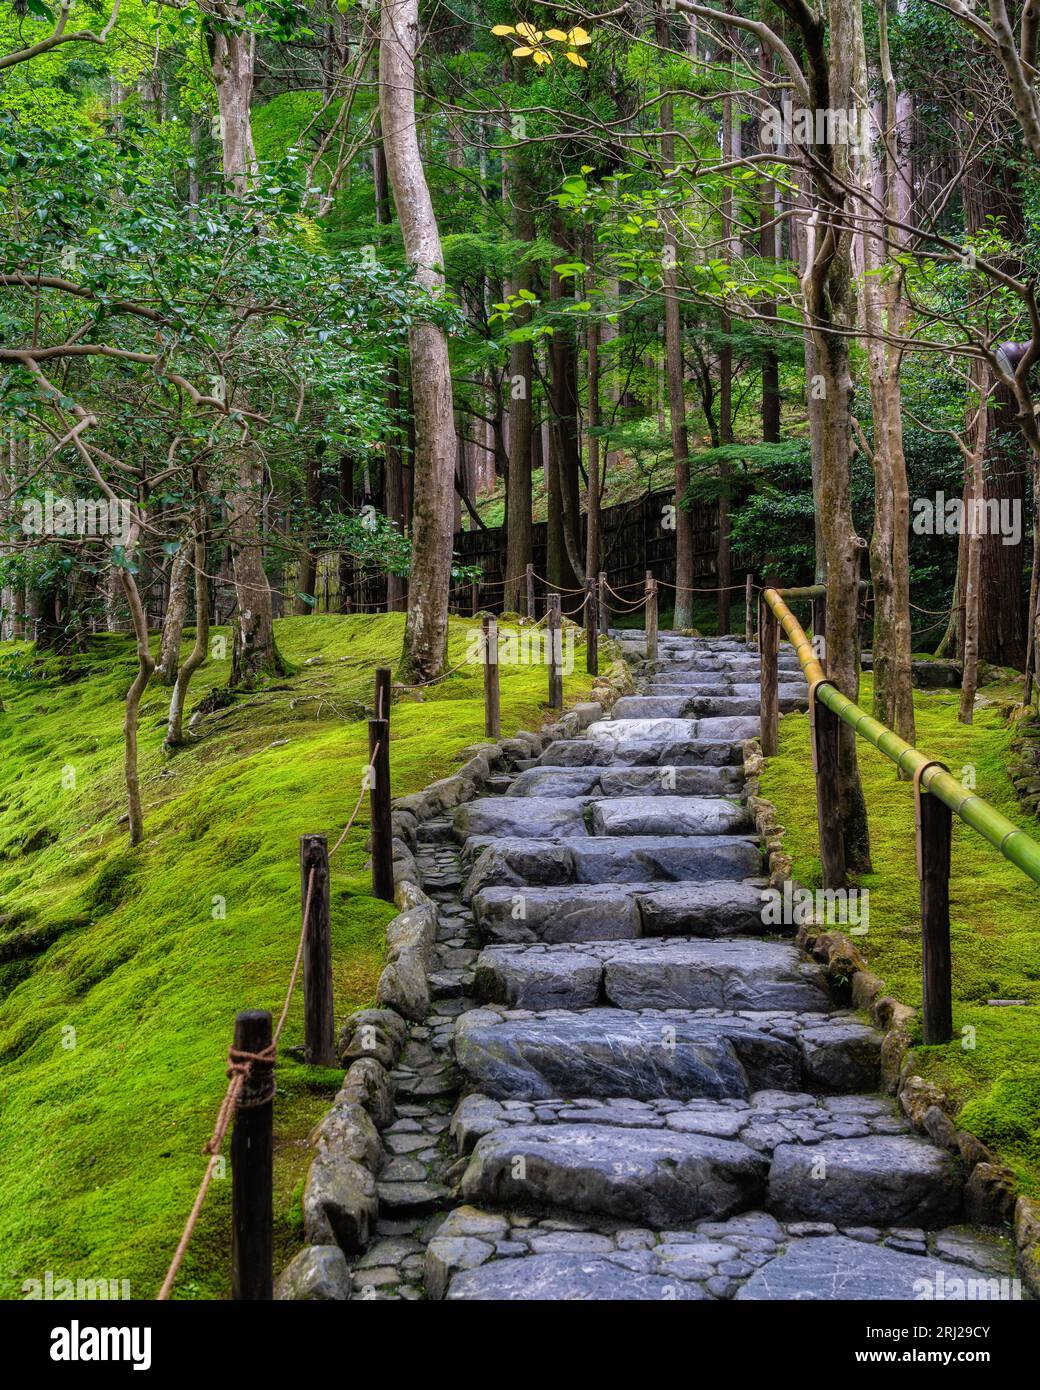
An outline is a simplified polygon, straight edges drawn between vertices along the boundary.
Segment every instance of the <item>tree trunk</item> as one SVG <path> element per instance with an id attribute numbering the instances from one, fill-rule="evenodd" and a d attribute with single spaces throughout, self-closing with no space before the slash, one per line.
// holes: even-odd
<path id="1" fill-rule="evenodd" d="M 209 636 L 209 597 L 206 564 L 207 553 L 204 526 L 204 509 L 199 504 L 193 544 L 195 604 L 195 640 L 192 650 L 178 671 L 171 697 L 165 743 L 169 749 L 183 745 L 183 718 L 189 685 L 194 674 L 202 665 L 207 657 Z"/>
<path id="2" fill-rule="evenodd" d="M 533 561 L 532 472 L 532 427 L 533 347 L 531 341 L 513 342 L 510 351 L 509 380 L 509 453 L 507 473 L 507 518 L 504 602 L 505 611 L 520 612 L 526 608 L 526 566 Z M 516 240 L 526 243 L 534 241 L 535 227 L 523 156 L 519 151 L 513 161 L 512 199 L 514 210 Z M 514 293 L 531 289 L 531 271 L 528 261 L 519 261 L 511 286 Z M 518 316 L 518 324 L 526 323 L 531 315 L 528 309 Z"/>
<path id="3" fill-rule="evenodd" d="M 247 31 L 239 33 L 213 31 L 206 26 L 212 72 L 217 94 L 224 176 L 231 190 L 239 197 L 244 196 L 255 176 L 257 164 L 251 128 L 250 107 L 254 79 L 255 35 Z M 231 7 L 236 18 L 244 18 L 244 9 Z"/>
<path id="4" fill-rule="evenodd" d="M 187 545 L 183 543 L 174 556 L 171 565 L 168 600 L 162 631 L 161 645 L 157 673 L 163 685 L 172 686 L 176 680 L 180 657 L 180 649 L 188 602 L 188 588 L 189 554 Z"/>
<path id="5" fill-rule="evenodd" d="M 858 577 L 862 542 L 855 533 L 851 504 L 852 412 L 853 387 L 848 336 L 855 326 L 855 298 L 852 259 L 852 237 L 846 225 L 846 197 L 827 176 L 832 169 L 848 182 L 853 182 L 850 148 L 829 140 L 814 146 L 805 176 L 814 216 L 806 226 L 803 290 L 806 318 L 822 386 L 819 424 L 819 482 L 815 498 L 827 572 L 827 677 L 852 701 L 858 698 L 859 670 Z M 825 45 L 822 24 L 792 0 L 784 0 L 781 7 L 801 29 L 807 48 L 810 104 L 821 109 L 855 109 L 857 62 L 862 60 L 864 48 L 859 0 L 828 0 L 829 42 Z M 866 810 L 859 778 L 855 731 L 841 721 L 838 739 L 838 795 L 846 865 L 851 871 L 866 871 L 870 862 Z"/>
<path id="6" fill-rule="evenodd" d="M 299 559 L 293 611 L 296 616 L 305 616 L 314 613 L 318 562 L 319 556 L 314 542 L 322 496 L 322 478 L 320 461 L 312 458 L 306 464 L 305 497 L 305 519 L 301 530 L 303 547 Z"/>
<path id="7" fill-rule="evenodd" d="M 233 633 L 231 688 L 253 689 L 266 678 L 284 673 L 286 669 L 275 644 L 270 587 L 263 566 L 263 540 L 261 522 L 263 467 L 252 450 L 244 449 L 239 452 L 236 482 L 231 499 L 230 533 L 232 540 L 232 567 L 237 603 Z"/>
<path id="8" fill-rule="evenodd" d="M 404 680 L 429 680 L 442 670 L 446 653 L 453 537 L 455 442 L 452 388 L 446 332 L 435 323 L 414 322 L 409 330 L 413 414 L 415 422 L 414 486 L 412 520 L 413 551 L 404 648 Z M 379 68 L 380 115 L 384 148 L 407 260 L 413 265 L 419 285 L 434 294 L 443 287 L 443 252 L 419 148 L 415 109 L 415 62 L 419 33 L 418 0 L 383 0 Z"/>
<path id="9" fill-rule="evenodd" d="M 978 392 L 978 406 L 972 446 L 965 454 L 965 498 L 966 576 L 964 592 L 962 685 L 958 716 L 960 723 L 972 724 L 978 675 L 983 534 L 980 526 L 982 505 L 985 492 L 985 461 L 988 420 L 986 378 L 985 369 L 979 364 L 973 364 L 973 376 L 977 378 Z"/>
<path id="10" fill-rule="evenodd" d="M 689 628 L 693 626 L 693 594 L 694 534 L 692 514 L 683 504 L 690 482 L 689 452 L 686 416 L 681 313 L 679 296 L 678 243 L 673 216 L 666 213 L 662 283 L 665 309 L 665 348 L 671 437 L 675 475 L 674 524 L 676 552 L 674 630 Z M 665 97 L 660 101 L 661 139 L 661 159 L 665 167 L 673 167 L 675 156 L 673 128 L 674 112 L 671 97 Z M 671 48 L 667 16 L 663 11 L 655 13 L 655 32 L 657 45 L 664 49 Z"/>
<path id="11" fill-rule="evenodd" d="M 883 338 L 902 336 L 906 324 L 901 275 L 890 259 L 904 253 L 904 237 L 894 225 L 874 231 L 868 203 L 862 202 L 863 320 L 866 333 L 874 432 L 873 452 L 875 513 L 870 555 L 875 605 L 873 640 L 874 716 L 912 744 L 916 739 L 911 672 L 911 627 L 909 601 L 909 487 L 903 446 L 900 349 Z M 887 213 L 892 222 L 900 221 L 898 191 L 906 176 L 905 153 L 899 150 L 899 107 L 888 49 L 886 9 L 883 1 L 879 8 L 880 61 L 885 94 L 882 123 L 883 155 L 877 181 Z M 861 95 L 859 130 L 861 134 L 860 185 L 869 190 L 875 182 L 864 56 L 857 88 Z M 893 273 L 882 274 L 887 265 Z"/>

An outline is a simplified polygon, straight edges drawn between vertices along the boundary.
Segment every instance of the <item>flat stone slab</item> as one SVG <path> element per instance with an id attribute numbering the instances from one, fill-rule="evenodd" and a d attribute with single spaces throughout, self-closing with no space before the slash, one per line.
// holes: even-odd
<path id="1" fill-rule="evenodd" d="M 723 937 L 763 932 L 764 889 L 755 884 L 730 880 L 718 880 L 655 887 L 650 891 L 636 891 L 642 936 L 687 935 L 705 937 Z M 794 932 L 793 925 L 785 930 Z"/>
<path id="2" fill-rule="evenodd" d="M 757 842 L 749 837 L 703 835 L 699 836 L 591 836 L 566 840 L 470 837 L 463 848 L 463 863 L 473 866 L 464 894 L 467 901 L 483 888 L 513 885 L 547 886 L 570 883 L 584 884 L 672 882 L 677 881 L 694 882 L 729 878 L 743 880 L 760 873 L 761 855 Z"/>
<path id="3" fill-rule="evenodd" d="M 731 766 L 743 764 L 742 740 L 717 738 L 646 739 L 627 736 L 618 738 L 553 740 L 533 762 L 533 767 L 584 767 L 588 766 L 669 767 Z"/>
<path id="4" fill-rule="evenodd" d="M 738 796 L 742 789 L 742 770 L 736 767 L 623 768 L 590 766 L 578 768 L 549 767 L 529 769 L 519 774 L 506 795 L 513 798 L 558 797 L 695 796 L 716 796 L 728 793 Z"/>
<path id="5" fill-rule="evenodd" d="M 785 1219 L 827 1220 L 843 1225 L 909 1225 L 931 1229 L 953 1222 L 959 1213 L 964 1176 L 961 1163 L 946 1151 L 913 1134 L 887 1137 L 832 1139 L 808 1149 L 789 1144 L 776 1148 L 770 1175 L 768 1208 Z"/>
<path id="6" fill-rule="evenodd" d="M 607 745 L 622 741 L 651 741 L 657 743 L 681 740 L 691 740 L 697 737 L 696 720 L 672 717 L 649 717 L 647 718 L 607 719 L 599 720 L 590 725 L 587 731 L 588 739 L 595 744 Z"/>
<path id="7" fill-rule="evenodd" d="M 476 985 L 481 999 L 515 1008 L 538 1010 L 557 1008 L 577 1009 L 606 1004 L 624 1009 L 662 1009 L 681 1008 L 827 1010 L 832 1005 L 823 970 L 795 947 L 781 943 L 746 940 L 699 941 L 649 939 L 577 946 L 561 945 L 495 946 L 482 951 L 476 964 Z"/>
<path id="8" fill-rule="evenodd" d="M 662 794 L 658 796 L 631 796 L 594 800 L 590 804 L 590 820 L 592 833 L 597 836 L 608 835 L 715 835 L 750 831 L 752 827 L 746 807 L 733 800 L 719 797 L 692 797 Z"/>
<path id="9" fill-rule="evenodd" d="M 737 1300 L 857 1301 L 869 1300 L 919 1301 L 936 1297 L 941 1279 L 943 1300 L 961 1301 L 969 1297 L 967 1282 L 973 1272 L 930 1255 L 916 1255 L 835 1235 L 793 1241 L 782 1254 L 760 1267 L 734 1295 Z M 975 1275 L 976 1281 L 987 1283 L 985 1276 Z"/>
<path id="10" fill-rule="evenodd" d="M 819 1084 L 821 1065 L 833 1090 L 874 1090 L 879 1076 L 880 1034 L 849 1018 L 807 1013 L 592 1009 L 583 1012 L 547 1011 L 537 1013 L 484 1007 L 462 1015 L 456 1022 L 454 1041 L 457 1062 L 476 1088 L 498 1099 L 536 1099 L 563 1096 L 601 1098 L 624 1096 L 640 1099 L 745 1098 L 756 1089 L 798 1090 Z M 826 1025 L 828 1037 L 825 1049 L 812 1045 Z"/>
<path id="11" fill-rule="evenodd" d="M 582 836 L 588 833 L 583 816 L 584 801 L 577 797 L 542 796 L 524 798 L 522 803 L 507 797 L 480 798 L 456 807 L 453 816 L 453 829 L 456 839 L 462 842 L 474 835 L 546 838 Z"/>
<path id="12" fill-rule="evenodd" d="M 640 937 L 692 936 L 712 938 L 763 932 L 763 888 L 754 882 L 723 880 L 658 886 L 651 883 L 602 884 L 569 884 L 551 887 L 513 886 L 484 887 L 472 896 L 472 909 L 482 938 L 494 943 L 573 942 L 624 940 Z"/>
<path id="13" fill-rule="evenodd" d="M 642 934 L 638 902 L 631 886 L 603 885 L 566 885 L 554 888 L 486 887 L 473 895 L 472 904 L 475 919 L 483 939 L 501 943 L 602 941 L 634 938 Z"/>
<path id="14" fill-rule="evenodd" d="M 619 1129 L 576 1123 L 551 1126 L 513 1126 L 487 1135 L 477 1143 L 462 1179 L 461 1194 L 467 1202 L 559 1207 L 578 1212 L 590 1212 L 660 1227 L 710 1216 L 722 1217 L 757 1204 L 764 1191 L 768 1164 L 761 1155 L 737 1141 L 657 1129 Z"/>

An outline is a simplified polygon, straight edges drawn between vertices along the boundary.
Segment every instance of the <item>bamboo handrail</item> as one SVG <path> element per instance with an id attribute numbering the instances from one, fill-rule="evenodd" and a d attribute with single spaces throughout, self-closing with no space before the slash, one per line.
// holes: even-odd
<path id="1" fill-rule="evenodd" d="M 1040 844 L 982 798 L 966 790 L 960 782 L 938 763 L 912 746 L 857 705 L 828 680 L 809 639 L 784 600 L 784 596 L 794 598 L 814 596 L 809 590 L 780 590 L 765 587 L 762 597 L 783 629 L 799 657 L 803 673 L 815 698 L 897 765 L 900 771 L 909 776 L 919 776 L 921 786 L 945 805 L 1036 883 L 1040 884 Z"/>

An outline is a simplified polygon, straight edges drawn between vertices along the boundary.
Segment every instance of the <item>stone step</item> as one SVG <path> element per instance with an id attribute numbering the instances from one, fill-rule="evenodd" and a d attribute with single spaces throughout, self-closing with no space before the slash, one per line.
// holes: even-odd
<path id="1" fill-rule="evenodd" d="M 688 738 L 659 740 L 625 736 L 595 741 L 587 738 L 552 741 L 529 767 L 640 766 L 690 767 L 713 766 L 740 766 L 743 759 L 742 738 Z"/>
<path id="2" fill-rule="evenodd" d="M 535 1223 L 524 1213 L 498 1213 L 464 1205 L 449 1215 L 428 1248 L 426 1260 L 427 1291 L 432 1298 L 456 1301 L 700 1301 L 724 1298 L 739 1301 L 843 1301 L 998 1300 L 1014 1298 L 1012 1259 L 1007 1244 L 966 1233 L 956 1246 L 964 1261 L 945 1257 L 942 1234 L 914 1245 L 922 1253 L 908 1253 L 898 1232 L 870 1230 L 840 1234 L 828 1225 L 782 1224 L 766 1213 L 756 1212 L 700 1222 L 694 1230 L 652 1231 L 601 1219 L 593 1230 L 547 1218 Z"/>
<path id="3" fill-rule="evenodd" d="M 663 1227 L 763 1206 L 781 1220 L 827 1222 L 849 1227 L 908 1226 L 933 1230 L 956 1220 L 960 1212 L 963 1166 L 950 1153 L 911 1133 L 872 1132 L 864 1119 L 855 1138 L 827 1138 L 848 1117 L 830 1114 L 815 1097 L 764 1092 L 745 1102 L 693 1101 L 661 1113 L 665 1103 L 566 1101 L 505 1107 L 483 1096 L 469 1097 L 458 1107 L 451 1131 L 462 1152 L 472 1154 L 462 1180 L 462 1198 L 473 1203 L 556 1208 Z M 862 1105 L 877 1125 L 905 1129 L 878 1097 L 832 1098 Z M 799 1138 L 784 1138 L 785 1129 Z"/>
<path id="4" fill-rule="evenodd" d="M 584 1009 L 606 1005 L 628 1010 L 687 1008 L 691 1009 L 827 1011 L 833 1006 L 823 970 L 791 944 L 753 940 L 701 941 L 643 939 L 603 943 L 499 946 L 485 947 L 476 961 L 475 984 L 478 996 L 485 1001 L 523 1010 Z"/>
<path id="5" fill-rule="evenodd" d="M 484 941 L 505 944 L 538 942 L 559 943 L 677 936 L 711 938 L 763 933 L 763 879 L 677 882 L 673 883 L 574 884 L 546 887 L 516 886 L 486 887 L 475 893 L 472 902 L 475 921 Z M 785 934 L 794 928 L 769 926 L 771 934 Z"/>
<path id="6" fill-rule="evenodd" d="M 752 695 L 735 695 L 727 692 L 718 694 L 703 693 L 689 696 L 642 696 L 624 697 L 614 706 L 614 718 L 621 720 L 649 717 L 686 717 L 696 719 L 720 717 L 758 717 L 760 712 L 760 698 L 757 691 Z M 789 713 L 808 708 L 807 689 L 803 686 L 802 691 L 793 696 L 782 695 L 778 697 L 780 713 Z"/>
<path id="7" fill-rule="evenodd" d="M 706 938 L 763 933 L 763 882 L 723 880 L 663 885 L 648 883 L 588 885 L 576 884 L 548 887 L 485 887 L 472 896 L 474 919 L 484 940 L 500 943 L 609 941 L 647 937 L 692 936 Z"/>
<path id="8" fill-rule="evenodd" d="M 736 801 L 720 797 L 659 796 L 607 798 L 526 797 L 521 799 L 501 797 L 482 798 L 460 805 L 453 814 L 453 832 L 460 843 L 474 836 L 515 838 L 566 839 L 588 836 L 677 835 L 716 835 L 750 830 L 751 824 L 746 808 Z"/>
<path id="9" fill-rule="evenodd" d="M 714 672 L 716 677 L 748 681 L 759 680 L 761 668 L 759 660 L 753 657 L 717 657 L 709 655 L 685 655 L 675 658 L 664 654 L 655 661 L 644 662 L 643 673 L 658 679 L 670 680 L 680 675 L 700 675 L 702 679 L 711 679 Z M 797 658 L 782 659 L 777 663 L 781 679 L 793 680 L 801 675 L 801 666 Z"/>
<path id="10" fill-rule="evenodd" d="M 592 1009 L 582 1012 L 512 1012 L 499 1008 L 479 1008 L 460 1016 L 453 1039 L 458 1063 L 476 1089 L 500 1099 L 543 1099 L 555 1096 L 686 1100 L 698 1097 L 746 1099 L 752 1091 L 762 1089 L 799 1090 L 807 1088 L 844 1092 L 875 1090 L 879 1080 L 880 1034 L 847 1015 L 818 1013 L 651 1010 Z"/>
<path id="11" fill-rule="evenodd" d="M 694 719 L 672 718 L 633 718 L 597 721 L 589 725 L 587 735 L 591 744 L 609 747 L 612 743 L 636 741 L 664 743 L 705 739 L 724 739 L 741 740 L 757 736 L 759 729 L 758 717 L 708 717 Z"/>
<path id="12" fill-rule="evenodd" d="M 586 836 L 566 840 L 532 838 L 471 836 L 463 846 L 462 859 L 470 874 L 463 894 L 466 902 L 484 888 L 505 886 L 667 882 L 732 879 L 743 880 L 760 874 L 762 853 L 752 837 L 716 835 L 669 836 Z"/>
<path id="13" fill-rule="evenodd" d="M 481 1204 L 520 1204 L 595 1213 L 659 1227 L 710 1216 L 724 1217 L 760 1204 L 765 1191 L 769 1162 L 740 1142 L 696 1134 L 682 1134 L 660 1129 L 614 1129 L 574 1124 L 550 1126 L 516 1126 L 492 1133 L 479 1141 L 461 1182 L 462 1199 Z"/>
<path id="14" fill-rule="evenodd" d="M 515 778 L 507 794 L 512 797 L 569 796 L 602 796 L 606 797 L 671 795 L 686 796 L 740 795 L 743 788 L 742 768 L 735 767 L 625 768 L 592 766 L 583 768 L 548 767 L 529 769 Z"/>
<path id="15" fill-rule="evenodd" d="M 595 836 L 683 836 L 720 835 L 752 831 L 752 823 L 747 809 L 737 801 L 721 797 L 688 797 L 664 794 L 656 796 L 627 796 L 592 800 L 589 804 L 590 828 Z"/>
<path id="16" fill-rule="evenodd" d="M 758 698 L 760 694 L 760 684 L 756 681 L 735 681 L 707 682 L 692 676 L 689 680 L 653 681 L 644 683 L 638 693 L 649 696 L 744 696 Z M 778 686 L 780 698 L 796 699 L 807 694 L 807 687 L 804 680 L 783 683 Z"/>

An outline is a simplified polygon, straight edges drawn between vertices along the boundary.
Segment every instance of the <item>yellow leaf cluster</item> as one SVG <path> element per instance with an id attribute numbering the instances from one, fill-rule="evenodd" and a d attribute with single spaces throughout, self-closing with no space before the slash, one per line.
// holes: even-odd
<path id="1" fill-rule="evenodd" d="M 514 35 L 523 42 L 512 50 L 512 56 L 519 58 L 531 57 L 537 66 L 552 64 L 556 58 L 553 52 L 544 45 L 543 40 L 549 40 L 555 43 L 568 44 L 564 55 L 573 65 L 586 69 L 589 63 L 576 50 L 591 43 L 591 37 L 583 28 L 577 27 L 568 31 L 553 29 L 544 32 L 536 30 L 534 26 L 525 21 L 515 26 L 507 25 L 496 25 L 491 30 L 492 34 L 499 37 Z"/>

